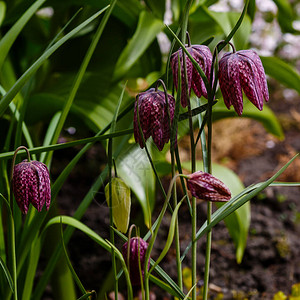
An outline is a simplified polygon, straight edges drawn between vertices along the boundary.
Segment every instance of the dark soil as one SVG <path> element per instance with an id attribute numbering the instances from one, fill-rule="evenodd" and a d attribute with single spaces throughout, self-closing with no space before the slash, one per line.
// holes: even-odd
<path id="1" fill-rule="evenodd" d="M 213 231 L 210 282 L 210 294 L 212 299 L 222 294 L 224 299 L 272 299 L 274 294 L 279 291 L 289 294 L 294 283 L 300 283 L 300 187 L 270 187 L 251 201 L 251 223 L 246 251 L 241 264 L 237 264 L 234 245 L 223 222 L 217 225 Z M 292 101 L 288 101 L 278 96 L 270 105 L 277 115 L 285 130 L 285 139 L 281 142 L 269 134 L 259 123 L 240 118 L 222 121 L 215 124 L 214 134 L 215 142 L 213 146 L 215 161 L 224 163 L 238 174 L 246 186 L 267 179 L 273 174 L 300 150 L 300 99 L 296 98 Z M 68 246 L 73 266 L 86 289 L 99 291 L 103 285 L 106 290 L 112 290 L 106 279 L 110 278 L 110 256 L 99 245 L 76 230 Z M 62 214 L 72 215 L 105 164 L 104 150 L 100 144 L 90 150 L 82 159 L 63 187 L 57 199 Z M 93 201 L 81 221 L 105 238 L 109 238 L 109 216 L 102 189 L 96 192 Z M 180 211 L 180 232 L 182 251 L 190 241 L 190 219 L 187 207 L 183 206 Z M 62 170 L 67 162 L 74 156 L 78 149 L 61 152 L 54 163 L 52 172 L 54 177 Z M 283 181 L 300 181 L 300 161 L 298 158 L 279 179 Z M 153 253 L 153 259 L 157 258 L 167 236 L 170 218 L 168 214 L 161 228 L 161 232 Z M 175 252 L 171 249 L 161 266 L 176 280 Z M 199 240 L 199 256 L 198 263 L 199 287 L 201 287 L 204 266 L 205 238 Z M 206 203 L 198 203 L 199 227 L 204 221 Z M 141 210 L 137 203 L 133 204 L 132 218 L 140 222 Z M 169 299 L 168 295 L 154 287 L 153 292 L 157 299 Z M 184 266 L 190 266 L 190 256 L 184 260 Z M 155 210 L 156 215 L 161 206 L 159 198 Z M 121 247 L 122 242 L 118 240 L 118 246 Z"/>

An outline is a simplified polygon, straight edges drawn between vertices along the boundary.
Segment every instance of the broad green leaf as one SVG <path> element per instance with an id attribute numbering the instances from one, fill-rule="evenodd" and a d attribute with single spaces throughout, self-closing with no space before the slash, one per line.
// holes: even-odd
<path id="1" fill-rule="evenodd" d="M 208 13 L 222 29 L 226 37 L 227 36 L 228 36 L 236 24 L 240 17 L 240 13 L 232 12 L 221 12 L 209 11 L 208 9 Z M 233 37 L 233 41 L 235 46 L 237 50 L 243 49 L 246 45 L 248 42 L 249 37 L 251 32 L 251 21 L 249 17 L 250 16 L 245 15 L 242 23 L 238 30 L 236 32 Z"/>
<path id="2" fill-rule="evenodd" d="M 131 201 L 130 190 L 129 188 L 121 178 L 113 177 L 110 184 L 109 182 L 105 188 L 105 196 L 109 207 L 110 206 L 109 187 L 111 183 L 112 193 L 112 197 L 111 195 L 112 200 L 111 204 L 113 219 L 113 221 L 117 229 L 121 232 L 126 233 L 128 228 L 130 216 Z"/>
<path id="3" fill-rule="evenodd" d="M 152 209 L 155 202 L 155 177 L 150 164 L 147 156 L 145 150 L 140 148 L 139 145 L 134 144 L 124 148 L 116 162 L 118 175 L 120 176 L 131 189 L 136 196 L 139 201 L 143 211 L 145 223 L 147 227 L 151 227 L 151 207 Z"/>
<path id="4" fill-rule="evenodd" d="M 128 27 L 133 28 L 135 27 L 140 12 L 144 7 L 139 0 L 118 0 L 112 14 Z M 60 0 L 51 0 L 51 5 L 52 3 L 55 8 L 56 4 L 59 8 L 62 5 L 66 7 L 70 7 L 71 5 L 84 6 L 90 6 L 98 9 L 108 4 L 109 0 L 64 0 L 63 2 Z"/>
<path id="5" fill-rule="evenodd" d="M 294 16 L 293 15 L 293 9 L 290 3 L 290 1 L 286 0 L 273 0 L 275 4 L 276 4 L 278 8 L 278 12 L 277 17 L 279 24 L 283 32 L 289 32 L 293 33 L 297 32 L 293 27 Z"/>
<path id="6" fill-rule="evenodd" d="M 166 0 L 145 0 L 146 5 L 150 8 L 154 15 L 158 17 L 159 19 L 163 20 L 164 18 L 166 4 Z"/>
<path id="7" fill-rule="evenodd" d="M 224 33 L 221 27 L 209 13 L 209 10 L 204 7 L 200 6 L 195 12 L 190 15 L 189 22 L 189 31 L 191 38 L 192 43 L 195 44 L 201 43 L 205 40 L 212 36 L 216 37 L 215 41 L 211 44 L 215 45 L 217 39 L 217 41 L 218 41 L 222 39 L 224 35 Z M 201 30 L 198 29 L 201 28 Z"/>
<path id="8" fill-rule="evenodd" d="M 264 105 L 263 111 L 259 111 L 249 100 L 244 97 L 244 108 L 243 112 L 242 117 L 250 118 L 258 121 L 264 126 L 267 131 L 281 139 L 285 137 L 280 124 L 274 113 L 272 111 L 267 105 Z M 213 122 L 224 118 L 235 117 L 238 116 L 233 109 L 228 110 L 224 103 L 223 99 L 221 98 L 216 105 L 213 106 Z"/>
<path id="9" fill-rule="evenodd" d="M 79 89 L 75 102 L 72 104 L 69 117 L 70 117 L 74 125 L 82 126 L 84 124 L 93 131 L 96 132 L 108 125 L 112 120 L 118 101 L 119 96 L 122 90 L 121 84 L 111 86 L 109 91 L 105 92 L 101 91 L 101 85 L 92 85 L 103 77 L 96 76 L 92 76 L 91 80 L 85 80 L 83 87 Z M 54 91 L 54 93 L 46 93 L 36 94 L 31 97 L 28 106 L 28 111 L 25 119 L 32 124 L 41 120 L 49 121 L 56 112 L 62 109 L 65 99 L 63 95 L 60 95 Z M 125 92 L 123 103 L 124 102 L 123 106 L 128 103 L 129 97 Z"/>
<path id="10" fill-rule="evenodd" d="M 139 20 L 136 31 L 131 39 L 121 54 L 117 62 L 114 73 L 114 80 L 117 81 L 125 75 L 126 73 L 141 56 L 154 40 L 157 34 L 162 30 L 163 26 L 163 22 L 157 19 L 151 14 L 143 10 L 140 15 Z"/>
<path id="11" fill-rule="evenodd" d="M 242 259 L 246 246 L 251 216 L 250 204 L 251 203 L 247 202 L 232 214 L 225 218 L 224 220 L 227 227 L 236 247 L 236 259 L 239 264 L 242 260 Z M 239 178 L 234 172 L 227 168 L 223 166 L 217 164 L 213 164 L 213 174 L 227 185 L 231 192 L 233 197 L 239 194 L 244 188 L 243 184 Z M 225 204 L 218 204 L 217 202 L 217 207 L 220 207 Z"/>
<path id="12" fill-rule="evenodd" d="M 6 9 L 6 3 L 4 1 L 0 1 L 0 28 L 1 26 L 1 25 L 5 17 Z"/>
<path id="13" fill-rule="evenodd" d="M 106 7 L 89 18 L 63 37 L 50 48 L 41 55 L 25 73 L 21 76 L 10 90 L 6 94 L 0 101 L 0 115 L 1 117 L 9 104 L 25 84 L 31 77 L 48 58 L 61 46 L 69 39 L 90 23 L 94 20 L 104 11 L 109 7 Z M 1 43 L 0 46 L 1 48 Z"/>
<path id="14" fill-rule="evenodd" d="M 296 69 L 291 66 L 282 60 L 276 57 L 261 57 L 262 62 L 266 73 L 270 76 L 277 80 L 280 83 L 288 87 L 294 89 L 300 94 L 300 76 Z"/>

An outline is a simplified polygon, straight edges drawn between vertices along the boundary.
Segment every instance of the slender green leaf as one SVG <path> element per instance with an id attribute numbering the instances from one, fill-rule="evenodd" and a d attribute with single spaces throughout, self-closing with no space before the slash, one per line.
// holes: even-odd
<path id="1" fill-rule="evenodd" d="M 62 222 L 62 216 L 61 218 L 61 240 L 63 248 L 63 250 L 67 264 L 69 268 L 74 280 L 79 288 L 83 294 L 86 294 L 86 291 L 83 285 L 75 271 L 73 267 L 68 254 L 67 251 L 64 241 L 63 237 Z"/>
<path id="2" fill-rule="evenodd" d="M 29 256 L 29 262 L 28 266 L 26 270 L 26 277 L 24 284 L 22 296 L 22 300 L 30 300 L 32 292 L 33 285 L 36 273 L 36 270 L 40 256 L 41 246 L 41 240 L 36 238 L 31 245 L 31 248 Z"/>
<path id="3" fill-rule="evenodd" d="M 43 146 L 47 146 L 51 145 L 51 141 L 56 128 L 59 120 L 60 118 L 61 112 L 57 112 L 53 117 L 48 126 L 47 131 L 44 138 Z M 42 162 L 44 162 L 46 155 L 46 151 L 41 153 L 39 161 Z"/>
<path id="4" fill-rule="evenodd" d="M 98 28 L 88 49 L 80 66 L 78 73 L 77 73 L 70 92 L 61 114 L 52 138 L 52 143 L 56 143 L 58 139 L 64 124 L 68 115 L 73 102 L 83 78 L 99 40 L 105 27 L 113 9 L 116 2 L 116 0 L 110 2 L 112 4 L 101 11 L 105 11 L 108 8 L 103 18 L 100 23 Z M 49 165 L 52 156 L 50 151 L 46 157 L 46 164 Z"/>
<path id="5" fill-rule="evenodd" d="M 22 16 L 5 35 L 0 41 L 0 68 L 1 70 L 4 61 L 7 56 L 8 53 L 15 40 L 25 25 L 37 10 L 46 0 L 37 0 L 36 2 L 32 4 L 29 8 Z"/>
<path id="6" fill-rule="evenodd" d="M 94 291 L 90 291 L 92 292 L 88 292 L 80 297 L 79 299 L 78 297 L 78 300 L 91 299 L 93 299 L 93 296 L 97 295 L 96 294 L 96 292 Z"/>
<path id="7" fill-rule="evenodd" d="M 116 65 L 114 74 L 113 76 L 115 81 L 119 81 L 133 65 L 145 51 L 154 40 L 157 34 L 161 31 L 163 27 L 163 23 L 159 20 L 154 18 L 152 14 L 142 10 L 139 20 L 136 31 L 132 38 L 127 45 L 121 54 Z"/>
<path id="8" fill-rule="evenodd" d="M 1 25 L 5 17 L 6 9 L 6 3 L 4 1 L 0 1 L 0 28 L 1 26 Z"/>
<path id="9" fill-rule="evenodd" d="M 91 143 L 116 137 L 121 136 L 128 135 L 133 133 L 133 129 L 126 129 L 128 130 L 119 131 L 112 134 L 101 135 L 97 135 L 93 137 L 89 138 L 82 139 L 70 142 L 46 146 L 35 147 L 33 148 L 29 148 L 30 153 L 32 154 L 36 154 L 44 152 L 58 150 L 66 148 L 73 147 L 77 145 Z M 10 152 L 1 153 L 0 156 L 0 160 L 3 159 L 8 159 L 13 157 L 14 153 L 14 151 L 10 151 Z M 21 155 L 21 152 L 20 154 L 17 155 Z"/>
<path id="10" fill-rule="evenodd" d="M 106 250 L 110 252 L 111 250 L 111 246 L 100 236 L 95 232 L 88 227 L 86 225 L 72 217 L 66 216 L 58 216 L 49 220 L 45 226 L 42 233 L 43 235 L 45 232 L 51 225 L 64 223 L 63 224 L 71 226 L 83 232 L 97 243 Z"/>
<path id="11" fill-rule="evenodd" d="M 295 89 L 300 95 L 300 76 L 296 69 L 280 59 L 276 57 L 261 57 L 262 62 L 266 73 L 275 79 L 280 83 L 290 88 Z"/>
<path id="12" fill-rule="evenodd" d="M 68 40 L 98 17 L 102 13 L 108 8 L 108 6 L 96 13 L 78 26 L 58 41 L 54 45 L 41 55 L 39 59 L 35 61 L 35 63 L 21 76 L 10 90 L 6 94 L 0 101 L 0 115 L 1 117 L 9 104 L 24 85 L 38 69 L 46 60 L 51 55 L 61 46 Z"/>
<path id="13" fill-rule="evenodd" d="M 6 278 L 10 288 L 12 292 L 14 292 L 14 288 L 12 278 L 10 274 L 9 270 L 4 262 L 0 256 L 0 266 Z"/>
<path id="14" fill-rule="evenodd" d="M 172 216 L 169 228 L 169 231 L 166 243 L 164 248 L 156 261 L 152 266 L 149 272 L 150 274 L 153 270 L 160 262 L 165 256 L 169 250 L 173 241 L 175 229 L 175 224 L 177 220 L 177 218 L 178 212 L 183 200 L 181 200 L 177 205 L 174 210 Z"/>

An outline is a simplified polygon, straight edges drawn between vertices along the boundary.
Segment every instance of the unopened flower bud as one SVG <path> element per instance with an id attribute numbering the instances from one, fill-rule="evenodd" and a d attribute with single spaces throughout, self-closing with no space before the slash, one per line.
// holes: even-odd
<path id="1" fill-rule="evenodd" d="M 229 201 L 231 197 L 231 193 L 227 186 L 221 181 L 212 175 L 205 172 L 199 171 L 189 175 L 188 174 L 187 186 L 193 196 L 200 199 L 207 201 L 218 202 L 224 202 Z"/>
<path id="2" fill-rule="evenodd" d="M 17 203 L 22 212 L 26 214 L 28 211 L 29 205 L 30 203 L 40 212 L 45 204 L 47 210 L 49 209 L 51 200 L 51 192 L 50 183 L 49 172 L 45 164 L 37 161 L 31 161 L 25 160 L 20 163 L 14 166 L 13 176 L 12 180 L 13 190 L 14 195 Z"/>
<path id="3" fill-rule="evenodd" d="M 122 251 L 123 257 L 126 263 L 129 268 L 130 276 L 131 281 L 132 285 L 136 286 L 141 284 L 141 281 L 139 267 L 139 261 L 140 259 L 141 272 L 143 279 L 144 277 L 144 270 L 145 258 L 148 245 L 149 244 L 142 239 L 143 238 L 138 237 L 134 237 L 129 240 L 129 267 L 128 265 L 128 260 L 127 256 L 128 252 L 128 242 L 125 243 L 122 247 Z M 147 267 L 149 271 L 150 262 L 150 259 L 149 259 Z"/>
<path id="4" fill-rule="evenodd" d="M 124 233 L 127 231 L 129 222 L 130 214 L 131 202 L 130 189 L 121 178 L 115 177 L 111 179 L 111 183 L 108 183 L 105 188 L 105 194 L 107 201 L 108 205 L 110 205 L 109 198 L 109 184 L 111 184 L 111 189 L 112 193 L 111 195 L 112 201 L 111 208 L 112 206 L 113 221 L 115 225 L 118 230 Z"/>

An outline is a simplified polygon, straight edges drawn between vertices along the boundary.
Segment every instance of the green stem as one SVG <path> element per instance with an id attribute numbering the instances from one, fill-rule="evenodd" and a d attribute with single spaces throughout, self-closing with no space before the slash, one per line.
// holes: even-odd
<path id="1" fill-rule="evenodd" d="M 197 277 L 197 243 L 196 239 L 197 225 L 196 198 L 192 196 L 192 256 L 192 286 L 196 285 Z M 195 148 L 194 144 L 195 144 L 193 132 L 193 125 L 191 107 L 189 96 L 186 63 L 186 56 L 183 52 L 183 60 L 184 76 L 183 80 L 185 80 L 186 91 L 188 106 L 189 124 L 190 132 L 191 154 L 191 172 L 194 173 L 195 171 L 196 161 L 195 152 Z M 186 5 L 183 19 L 182 28 L 182 33 L 181 31 L 182 36 L 181 40 L 184 46 L 185 45 L 187 28 L 188 22 L 189 11 L 192 3 L 192 1 L 188 1 Z M 196 300 L 196 289 L 193 289 L 192 294 L 192 300 Z"/>
<path id="2" fill-rule="evenodd" d="M 202 148 L 203 152 L 203 156 L 204 170 L 205 172 L 212 173 L 211 153 L 212 135 L 212 109 L 214 96 L 213 89 L 214 84 L 212 79 L 213 77 L 213 73 L 211 73 L 210 87 L 211 87 L 208 91 L 208 97 L 207 120 L 207 126 L 208 130 L 207 137 L 207 150 Z M 208 296 L 208 288 L 209 278 L 211 249 L 212 231 L 210 229 L 207 233 L 206 249 L 205 262 L 204 284 L 203 291 L 203 300 L 207 300 Z M 207 204 L 207 225 L 211 224 L 212 204 L 213 203 L 209 202 Z M 213 70 L 214 61 L 213 59 L 212 66 Z"/>
<path id="3" fill-rule="evenodd" d="M 112 199 L 112 187 L 111 183 L 112 177 L 112 139 L 109 139 L 108 148 L 108 160 L 109 174 L 108 172 L 109 178 L 109 209 L 110 215 L 110 242 L 114 245 L 115 243 L 113 225 L 113 220 Z M 115 252 L 113 248 L 111 249 L 112 261 L 112 267 L 114 275 L 114 287 L 115 299 L 119 298 L 118 297 L 118 283 L 117 274 L 116 261 Z"/>
<path id="4" fill-rule="evenodd" d="M 16 257 L 16 253 L 15 248 L 16 250 L 15 239 L 15 232 L 13 216 L 10 211 L 9 214 L 9 224 L 8 229 L 9 227 L 9 233 L 10 247 L 9 247 L 11 259 L 11 270 L 14 288 L 13 299 L 16 300 L 18 299 L 17 286 L 17 270 Z M 11 290 L 8 287 L 9 291 Z M 12 200 L 12 195 L 11 198 Z"/>
<path id="5" fill-rule="evenodd" d="M 212 230 L 209 230 L 207 233 L 206 247 L 205 262 L 204 284 L 203 289 L 203 300 L 207 300 L 208 296 L 208 290 L 209 276 L 210 266 L 211 248 L 212 234 Z M 211 222 L 212 203 L 208 201 L 207 206 L 207 224 L 208 226 Z"/>

